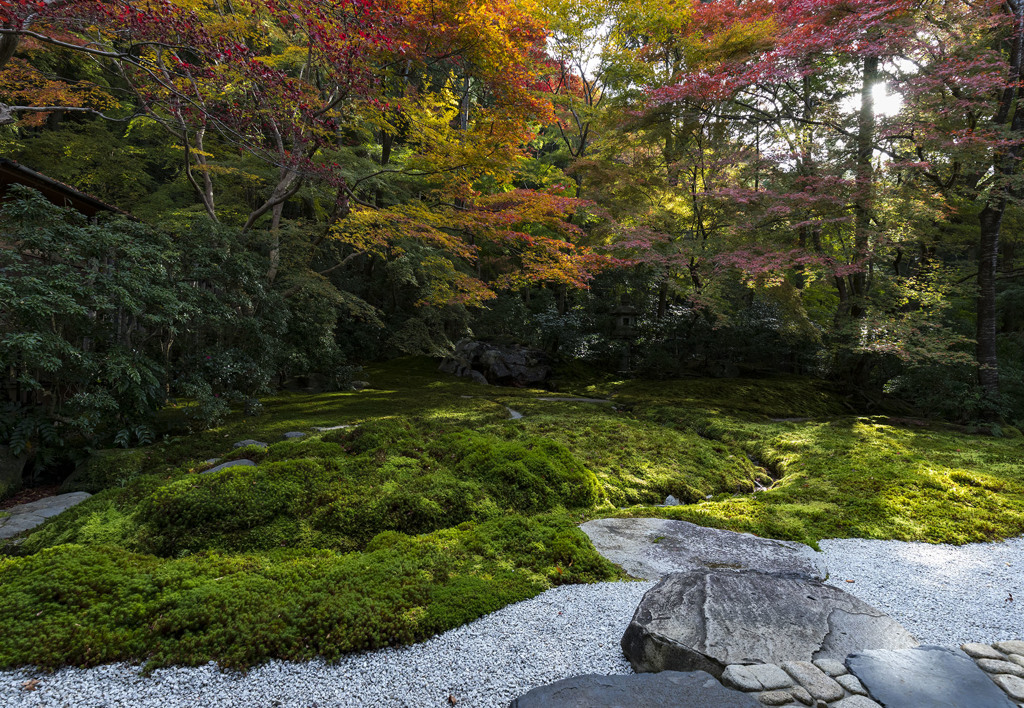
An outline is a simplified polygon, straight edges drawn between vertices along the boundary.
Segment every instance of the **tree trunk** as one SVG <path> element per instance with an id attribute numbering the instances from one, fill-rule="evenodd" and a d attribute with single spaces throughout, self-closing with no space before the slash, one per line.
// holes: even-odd
<path id="1" fill-rule="evenodd" d="M 977 313 L 977 333 L 976 356 L 979 367 L 978 380 L 983 391 L 994 400 L 999 396 L 999 374 L 997 352 L 996 278 L 998 259 L 998 247 L 1002 221 L 1007 203 L 1003 200 L 996 204 L 988 203 L 979 215 L 980 229 Z"/>
<path id="2" fill-rule="evenodd" d="M 875 57 L 864 57 L 861 92 L 861 104 L 858 121 L 856 172 L 856 190 L 854 202 L 855 220 L 854 250 L 856 259 L 863 260 L 869 256 L 870 244 L 871 213 L 873 198 L 873 167 L 872 162 L 876 123 L 874 111 L 873 89 L 878 80 L 879 59 Z M 850 278 L 850 293 L 852 300 L 850 310 L 851 317 L 859 318 L 865 315 L 865 299 L 867 292 L 867 272 L 862 270 L 853 274 Z"/>

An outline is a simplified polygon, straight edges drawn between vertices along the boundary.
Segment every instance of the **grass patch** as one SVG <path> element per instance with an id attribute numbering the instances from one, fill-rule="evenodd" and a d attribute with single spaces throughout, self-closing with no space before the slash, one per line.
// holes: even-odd
<path id="1" fill-rule="evenodd" d="M 171 438 L 141 450 L 101 453 L 78 478 L 99 493 L 22 538 L 0 561 L 0 666 L 90 664 L 119 660 L 144 661 L 151 667 L 213 661 L 244 668 L 273 657 L 301 659 L 417 641 L 558 584 L 614 579 L 618 572 L 595 553 L 576 523 L 595 516 L 653 515 L 814 544 L 825 537 L 894 538 L 958 543 L 1017 535 L 1024 531 L 1024 440 L 975 436 L 951 430 L 898 426 L 885 419 L 853 416 L 826 386 L 808 379 L 574 382 L 576 395 L 611 397 L 614 405 L 535 400 L 545 392 L 487 387 L 436 374 L 429 360 L 408 360 L 369 370 L 372 389 L 356 393 L 277 396 L 266 401 L 263 416 L 231 418 L 217 430 Z M 253 459 L 259 465 L 203 474 L 211 457 Z M 270 446 L 232 449 L 233 442 L 251 437 Z M 685 503 L 675 508 L 654 507 L 670 493 Z M 173 409 L 163 419 L 170 431 L 184 419 Z M 281 440 L 282 432 L 308 432 L 302 439 Z M 313 429 L 343 424 L 356 427 L 322 432 Z M 510 421 L 508 406 L 525 415 Z"/>

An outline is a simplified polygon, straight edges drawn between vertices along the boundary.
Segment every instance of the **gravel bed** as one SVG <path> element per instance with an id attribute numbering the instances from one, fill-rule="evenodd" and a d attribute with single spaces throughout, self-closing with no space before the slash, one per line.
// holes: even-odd
<path id="1" fill-rule="evenodd" d="M 632 582 L 558 587 L 414 646 L 350 655 L 333 665 L 318 661 L 301 663 L 271 662 L 246 674 L 221 671 L 215 666 L 162 669 L 145 679 L 139 676 L 136 667 L 118 663 L 86 670 L 64 669 L 50 675 L 31 670 L 0 672 L 0 705 L 11 708 L 33 706 L 61 707 L 188 708 L 203 706 L 259 708 L 273 706 L 292 706 L 305 708 L 344 707 L 450 706 L 449 695 L 456 699 L 458 707 L 503 706 L 529 689 L 580 673 L 616 674 L 633 673 L 618 644 L 641 597 L 654 583 Z M 23 683 L 34 678 L 40 680 L 34 691 L 23 690 Z"/>
<path id="2" fill-rule="evenodd" d="M 910 542 L 846 539 L 824 540 L 820 543 L 830 575 L 829 583 L 888 613 L 924 644 L 953 646 L 968 642 L 986 642 L 1024 638 L 1024 536 L 1003 542 L 970 544 L 959 546 Z"/>
<path id="3" fill-rule="evenodd" d="M 638 582 L 559 587 L 414 646 L 347 656 L 336 664 L 271 662 L 246 674 L 220 670 L 215 666 L 162 669 L 143 679 L 134 665 L 116 664 L 85 670 L 65 669 L 50 675 L 29 669 L 0 672 L 0 706 L 172 708 L 198 706 L 239 707 L 300 706 L 304 708 L 348 707 L 450 706 L 449 695 L 465 708 L 501 706 L 530 689 L 577 673 L 631 674 L 618 643 L 641 597 L 654 583 Z M 1024 537 L 1002 543 L 959 546 L 849 539 L 821 541 L 832 584 L 889 613 L 923 643 L 952 646 L 969 641 L 990 642 L 1024 637 Z M 32 678 L 40 681 L 33 691 L 24 690 L 23 684 Z"/>

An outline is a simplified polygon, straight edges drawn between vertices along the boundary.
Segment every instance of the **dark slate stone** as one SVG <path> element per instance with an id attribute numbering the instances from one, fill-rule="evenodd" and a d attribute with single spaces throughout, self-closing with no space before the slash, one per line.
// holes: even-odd
<path id="1" fill-rule="evenodd" d="M 856 653 L 847 658 L 846 665 L 865 687 L 872 698 L 886 708 L 1016 708 L 1014 704 L 964 652 L 939 646 L 923 646 L 917 648 L 898 650 L 873 650 Z"/>
<path id="2" fill-rule="evenodd" d="M 305 437 L 307 433 L 295 431 L 287 432 L 282 435 L 282 438 L 286 440 L 295 439 L 299 439 Z"/>
<path id="3" fill-rule="evenodd" d="M 686 572 L 669 574 L 644 595 L 621 641 L 622 650 L 636 672 L 654 672 L 666 670 L 706 671 L 719 678 L 728 664 L 781 664 L 787 661 L 811 661 L 824 658 L 843 660 L 848 654 L 866 649 L 904 649 L 918 644 L 906 630 L 887 615 L 839 589 L 803 576 L 749 571 L 698 569 Z"/>
<path id="4" fill-rule="evenodd" d="M 725 688 L 714 677 L 702 671 L 692 672 L 665 671 L 657 674 L 622 675 L 609 676 L 587 675 L 568 678 L 534 689 L 510 703 L 510 708 L 709 708 L 761 708 L 761 704 L 751 695 Z"/>
<path id="5" fill-rule="evenodd" d="M 238 466 L 255 466 L 256 464 L 254 461 L 246 459 L 240 459 L 236 460 L 232 460 L 221 464 L 201 473 L 204 474 L 210 474 L 228 468 Z"/>

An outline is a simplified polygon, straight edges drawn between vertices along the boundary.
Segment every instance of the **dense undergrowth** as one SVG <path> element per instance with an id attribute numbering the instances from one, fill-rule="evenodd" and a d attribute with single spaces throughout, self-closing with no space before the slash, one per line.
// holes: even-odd
<path id="1" fill-rule="evenodd" d="M 914 421 L 854 416 L 823 384 L 805 379 L 574 382 L 566 385 L 583 396 L 610 397 L 611 403 L 545 401 L 546 392 L 482 387 L 435 374 L 432 361 L 406 360 L 371 370 L 372 389 L 356 393 L 280 396 L 267 401 L 263 416 L 231 418 L 220 428 L 142 448 L 99 455 L 72 483 L 100 493 L 33 532 L 0 558 L 0 665 L 86 665 L 118 660 L 145 661 L 151 666 L 214 661 L 243 668 L 273 657 L 300 659 L 420 640 L 558 584 L 616 579 L 621 573 L 597 555 L 575 524 L 589 516 L 656 515 L 809 543 L 828 537 L 894 538 L 959 543 L 1024 533 L 1024 446 L 1020 438 L 980 436 Z M 201 459 L 253 458 L 259 465 L 198 474 L 212 466 Z M 230 447 L 245 437 L 273 442 L 268 449 Z M 305 439 L 274 442 L 291 429 L 311 433 Z M 671 493 L 685 503 L 677 507 L 653 507 Z M 183 411 L 170 410 L 164 422 L 171 430 Z M 318 433 L 313 427 L 355 426 Z M 525 415 L 510 421 L 508 406 Z"/>

